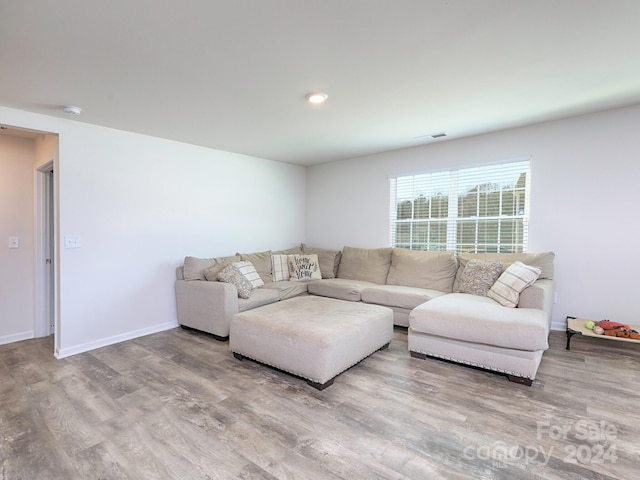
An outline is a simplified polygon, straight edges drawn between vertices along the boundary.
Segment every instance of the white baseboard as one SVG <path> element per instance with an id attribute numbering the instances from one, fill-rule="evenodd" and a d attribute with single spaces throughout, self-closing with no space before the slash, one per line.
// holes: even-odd
<path id="1" fill-rule="evenodd" d="M 8 344 L 11 343 L 24 340 L 35 338 L 35 334 L 33 330 L 32 331 L 28 331 L 0 337 L 0 345 Z"/>
<path id="2" fill-rule="evenodd" d="M 567 326 L 566 323 L 566 319 L 562 319 L 564 320 L 552 321 L 550 328 L 553 331 L 566 331 Z"/>
<path id="3" fill-rule="evenodd" d="M 82 353 L 110 345 L 155 333 L 178 327 L 179 325 L 177 321 L 156 325 L 142 329 L 137 330 L 95 341 L 68 348 L 64 348 L 55 351 L 54 356 L 59 359 Z"/>

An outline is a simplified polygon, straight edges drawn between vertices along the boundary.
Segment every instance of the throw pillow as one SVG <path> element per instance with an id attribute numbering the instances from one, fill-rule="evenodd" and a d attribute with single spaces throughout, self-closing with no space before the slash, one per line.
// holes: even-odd
<path id="1" fill-rule="evenodd" d="M 252 289 L 252 285 L 250 281 L 233 265 L 227 265 L 218 275 L 218 280 L 222 282 L 233 284 L 236 288 L 238 292 L 238 297 L 245 299 L 249 299 Z"/>
<path id="2" fill-rule="evenodd" d="M 501 274 L 502 270 L 502 263 L 498 261 L 486 261 L 473 259 L 468 261 L 458 286 L 457 292 L 471 294 L 479 296 L 485 296 Z"/>
<path id="3" fill-rule="evenodd" d="M 288 260 L 289 255 L 283 254 L 276 254 L 271 256 L 272 270 L 272 276 L 274 282 L 280 281 L 284 281 L 289 280 L 290 276 Z"/>
<path id="4" fill-rule="evenodd" d="M 207 281 L 217 281 L 218 274 L 230 263 L 227 262 L 221 262 L 216 264 L 204 270 L 204 276 Z"/>
<path id="5" fill-rule="evenodd" d="M 308 281 L 322 278 L 317 254 L 311 254 L 309 255 L 293 255 L 288 257 L 289 264 L 290 280 L 295 281 Z"/>
<path id="6" fill-rule="evenodd" d="M 243 275 L 248 279 L 254 289 L 260 287 L 264 285 L 264 281 L 262 280 L 255 267 L 251 262 L 247 261 L 242 261 L 238 262 L 234 262 L 232 265 L 236 267 L 240 272 Z"/>
<path id="7" fill-rule="evenodd" d="M 542 273 L 542 269 L 527 265 L 517 260 L 505 270 L 486 295 L 502 305 L 508 307 L 516 307 L 519 301 L 519 296 L 522 291 L 536 281 Z"/>

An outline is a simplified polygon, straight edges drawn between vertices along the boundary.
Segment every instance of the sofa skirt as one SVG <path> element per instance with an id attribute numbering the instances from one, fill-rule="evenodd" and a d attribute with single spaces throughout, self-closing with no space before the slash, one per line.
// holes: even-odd
<path id="1" fill-rule="evenodd" d="M 410 351 L 459 363 L 532 380 L 535 378 L 544 350 L 532 351 L 525 351 L 468 342 L 416 332 L 412 328 L 408 328 L 408 347 Z"/>

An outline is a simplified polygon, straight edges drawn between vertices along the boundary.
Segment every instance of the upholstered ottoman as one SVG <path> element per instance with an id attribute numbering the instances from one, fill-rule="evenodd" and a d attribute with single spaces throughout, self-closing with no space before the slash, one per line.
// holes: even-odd
<path id="1" fill-rule="evenodd" d="M 285 300 L 233 315 L 230 327 L 229 346 L 237 359 L 250 358 L 304 378 L 312 386 L 321 390 L 332 384 L 336 376 L 378 350 L 387 347 L 393 336 L 393 311 L 385 307 L 314 296 L 304 296 Z"/>

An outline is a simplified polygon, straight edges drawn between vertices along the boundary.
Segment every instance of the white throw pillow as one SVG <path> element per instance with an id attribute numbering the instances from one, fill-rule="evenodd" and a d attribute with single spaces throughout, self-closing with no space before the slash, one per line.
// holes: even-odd
<path id="1" fill-rule="evenodd" d="M 290 279 L 290 274 L 289 270 L 288 257 L 291 255 L 281 254 L 271 255 L 272 271 L 273 282 L 281 281 L 285 281 Z"/>
<path id="2" fill-rule="evenodd" d="M 541 273 L 541 269 L 527 265 L 519 261 L 514 261 L 501 275 L 486 295 L 504 306 L 509 307 L 516 307 L 519 301 L 519 296 L 522 291 L 536 281 Z"/>
<path id="3" fill-rule="evenodd" d="M 290 255 L 288 259 L 289 265 L 290 280 L 295 281 L 307 281 L 321 279 L 322 277 L 317 254 L 312 254 L 308 255 Z"/>
<path id="4" fill-rule="evenodd" d="M 252 283 L 252 288 L 258 288 L 264 285 L 264 282 L 256 270 L 255 266 L 251 262 L 247 261 L 242 261 L 238 262 L 234 262 L 232 265 L 236 267 L 247 280 Z"/>

